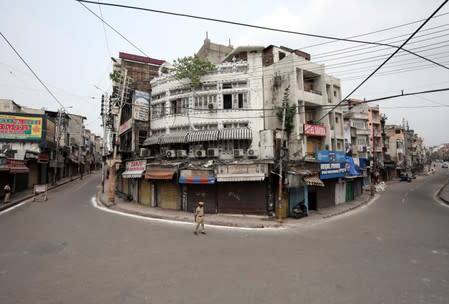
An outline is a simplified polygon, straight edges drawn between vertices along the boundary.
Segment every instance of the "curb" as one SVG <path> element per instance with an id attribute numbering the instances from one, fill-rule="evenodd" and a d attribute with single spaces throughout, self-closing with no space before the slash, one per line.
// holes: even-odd
<path id="1" fill-rule="evenodd" d="M 0 212 L 6 210 L 19 204 L 34 197 L 34 196 L 35 195 L 32 194 L 28 195 L 16 200 L 16 201 L 8 203 L 9 204 L 2 204 L 0 207 Z M 48 191 L 52 190 L 69 183 L 74 181 L 80 178 L 79 176 L 77 177 L 76 177 L 71 180 L 66 181 L 62 183 L 49 186 Z"/>
<path id="2" fill-rule="evenodd" d="M 334 217 L 351 211 L 367 204 L 372 200 L 373 200 L 375 196 L 372 197 L 370 196 L 365 200 L 361 202 L 361 203 L 351 207 L 345 210 L 321 217 L 324 219 L 326 219 Z"/>
<path id="3" fill-rule="evenodd" d="M 175 221 L 189 223 L 193 223 L 192 221 L 186 218 L 182 218 L 176 217 L 176 218 L 159 215 L 151 215 L 137 211 L 131 211 L 120 207 L 114 204 L 108 204 L 104 202 L 102 198 L 101 191 L 97 191 L 97 200 L 105 207 L 117 211 L 125 213 L 130 214 L 136 215 L 148 218 L 152 218 L 156 219 L 165 220 Z M 280 224 L 275 225 L 271 226 L 267 226 L 263 224 L 243 225 L 223 222 L 219 221 L 207 220 L 206 224 L 210 225 L 226 227 L 252 228 L 256 228 L 260 229 L 267 228 L 280 228 L 285 227 Z"/>
<path id="4" fill-rule="evenodd" d="M 114 204 L 108 204 L 104 202 L 100 190 L 97 193 L 97 200 L 105 207 L 117 211 L 124 213 L 150 218 L 182 222 L 191 223 L 192 221 L 186 218 L 182 218 L 176 217 L 175 218 L 161 215 L 150 215 L 142 212 L 136 211 L 132 211 L 118 206 Z M 245 225 L 233 223 L 224 222 L 220 221 L 208 220 L 206 224 L 217 226 L 229 227 L 250 228 L 254 229 L 275 228 L 291 228 L 293 225 L 279 223 L 274 225 L 254 224 Z M 369 197 L 360 203 L 345 210 L 331 214 L 321 217 L 321 219 L 326 219 L 334 217 L 351 211 L 367 204 L 372 201 L 373 197 L 369 196 Z"/>
<path id="5" fill-rule="evenodd" d="M 447 204 L 449 204 L 449 201 L 446 199 L 440 196 L 440 195 L 444 188 L 445 189 L 449 184 L 449 182 L 447 182 L 438 192 L 437 194 L 438 198 Z"/>

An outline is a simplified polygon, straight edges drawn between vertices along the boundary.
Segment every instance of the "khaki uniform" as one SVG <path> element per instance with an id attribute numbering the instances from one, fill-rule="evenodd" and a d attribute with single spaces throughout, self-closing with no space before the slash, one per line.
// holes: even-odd
<path id="1" fill-rule="evenodd" d="M 4 190 L 4 195 L 5 193 L 4 199 L 4 203 L 8 203 L 10 198 L 11 193 L 11 189 L 9 185 L 5 185 Z"/>
<path id="2" fill-rule="evenodd" d="M 195 221 L 197 224 L 195 230 L 195 232 L 199 232 L 198 231 L 200 224 L 202 228 L 202 232 L 204 232 L 204 207 L 202 207 L 198 206 L 195 210 Z"/>

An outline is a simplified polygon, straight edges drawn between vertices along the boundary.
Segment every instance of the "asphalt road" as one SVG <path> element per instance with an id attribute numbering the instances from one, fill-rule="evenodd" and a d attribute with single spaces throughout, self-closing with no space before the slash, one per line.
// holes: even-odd
<path id="1" fill-rule="evenodd" d="M 146 221 L 108 213 L 93 207 L 91 199 L 98 189 L 99 176 L 87 176 L 83 180 L 64 186 L 49 194 L 49 201 L 44 203 L 29 203 L 0 216 L 0 303 L 196 303 L 449 303 L 449 208 L 438 205 L 433 196 L 449 178 L 449 170 L 439 169 L 435 175 L 419 178 L 411 183 L 399 183 L 390 187 L 372 203 L 353 212 L 318 224 L 285 231 L 260 231 L 209 228 L 206 236 L 194 236 L 191 226 Z"/>

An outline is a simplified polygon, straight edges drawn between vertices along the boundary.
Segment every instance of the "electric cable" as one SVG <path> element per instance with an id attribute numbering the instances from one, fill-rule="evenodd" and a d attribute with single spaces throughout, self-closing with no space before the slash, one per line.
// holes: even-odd
<path id="1" fill-rule="evenodd" d="M 373 34 L 382 32 L 398 28 L 403 27 L 421 22 L 425 20 L 426 19 L 421 19 L 419 20 L 414 21 L 407 23 L 398 25 L 382 29 L 366 33 L 353 36 L 346 38 L 351 39 L 366 36 Z M 301 49 L 310 48 L 327 44 L 334 43 L 336 42 L 334 41 L 326 41 L 328 42 L 324 42 L 312 45 L 306 46 L 299 49 Z M 449 14 L 449 11 L 445 13 L 439 14 L 434 16 L 434 18 L 437 18 Z"/>
<path id="2" fill-rule="evenodd" d="M 329 39 L 337 41 L 351 42 L 358 43 L 367 44 L 388 46 L 400 50 L 397 46 L 388 44 L 373 42 L 358 40 L 341 38 L 337 37 L 322 35 L 300 32 L 273 28 L 238 22 L 221 19 L 206 17 L 192 15 L 180 13 L 166 11 L 126 5 L 102 2 L 96 2 L 84 0 L 75 0 L 87 8 L 83 3 L 87 3 L 94 4 L 137 10 L 145 11 L 154 13 L 170 15 L 179 17 L 183 17 L 196 19 L 214 22 L 230 24 L 240 26 L 254 28 L 264 30 L 280 32 L 289 34 L 293 34 L 317 38 L 325 39 Z M 432 63 L 449 70 L 449 68 L 439 63 L 429 59 L 421 55 L 415 53 L 406 49 L 402 50 Z M 99 15 L 94 14 L 99 18 Z M 110 26 L 107 22 L 106 24 Z"/>
<path id="3" fill-rule="evenodd" d="M 432 18 L 449 0 L 444 0 L 442 4 L 414 31 L 414 33 L 408 37 L 401 45 L 398 49 L 397 49 L 386 59 L 372 72 L 358 85 L 344 98 L 338 103 L 337 102 L 337 106 L 347 99 L 355 92 L 365 83 L 379 70 L 395 55 L 415 36 L 415 34 L 419 32 L 419 30 L 423 28 Z M 319 119 L 318 118 L 318 122 L 331 113 L 335 107 L 332 109 Z"/>

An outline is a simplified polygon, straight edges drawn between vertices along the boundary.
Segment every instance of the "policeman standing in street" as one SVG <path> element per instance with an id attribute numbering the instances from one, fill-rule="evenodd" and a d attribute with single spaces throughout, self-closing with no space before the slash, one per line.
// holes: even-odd
<path id="1" fill-rule="evenodd" d="M 206 234 L 206 232 L 204 230 L 204 202 L 199 202 L 197 208 L 195 209 L 194 218 L 196 225 L 196 227 L 194 233 L 196 236 L 198 233 L 198 231 L 200 224 L 202 228 L 201 234 Z"/>

